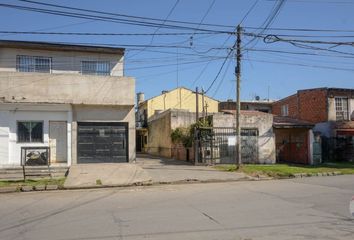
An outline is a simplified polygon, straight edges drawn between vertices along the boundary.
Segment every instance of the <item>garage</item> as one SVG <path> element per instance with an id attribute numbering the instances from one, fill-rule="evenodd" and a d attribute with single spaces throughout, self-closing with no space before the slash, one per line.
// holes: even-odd
<path id="1" fill-rule="evenodd" d="M 128 123 L 116 122 L 78 122 L 77 154 L 78 152 L 77 161 L 79 163 L 119 163 L 128 162 Z"/>

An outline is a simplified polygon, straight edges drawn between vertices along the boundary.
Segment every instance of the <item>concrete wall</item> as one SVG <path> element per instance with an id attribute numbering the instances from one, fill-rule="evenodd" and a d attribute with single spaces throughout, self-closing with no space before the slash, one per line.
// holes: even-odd
<path id="1" fill-rule="evenodd" d="M 178 109 L 187 110 L 191 112 L 196 112 L 196 95 L 193 91 L 183 88 L 178 88 L 168 92 L 147 100 L 147 105 L 143 104 L 140 105 L 139 108 L 147 108 L 147 115 L 148 121 L 154 115 L 156 111 L 164 111 L 170 109 Z M 204 102 L 208 105 L 207 109 L 207 113 L 218 112 L 218 101 L 208 97 L 204 95 Z M 200 94 L 198 99 L 199 105 L 199 111 L 201 114 L 203 104 L 201 95 Z"/>
<path id="2" fill-rule="evenodd" d="M 275 163 L 276 154 L 275 153 L 275 138 L 273 132 L 273 117 L 271 114 L 263 113 L 259 113 L 258 115 L 252 114 L 241 113 L 240 122 L 241 128 L 249 128 L 258 129 L 259 134 L 258 143 L 259 154 L 258 159 L 258 163 Z M 225 114 L 220 113 L 212 115 L 212 121 L 213 127 L 231 127 L 235 128 L 236 122 L 235 115 Z"/>
<path id="3" fill-rule="evenodd" d="M 333 97 L 329 97 L 328 100 L 328 121 L 336 121 L 336 113 L 335 102 L 335 98 Z M 350 98 L 349 96 L 348 101 L 348 105 L 349 119 L 353 121 L 354 121 L 354 98 Z"/>
<path id="4" fill-rule="evenodd" d="M 336 121 L 336 113 L 335 102 L 335 98 L 331 97 L 333 98 L 329 98 L 327 99 L 328 109 L 328 121 Z"/>
<path id="5" fill-rule="evenodd" d="M 129 162 L 135 161 L 135 121 L 134 106 L 128 106 L 76 105 L 73 106 L 65 104 L 20 104 L 0 104 L 0 167 L 11 167 L 20 165 L 20 154 L 22 146 L 49 146 L 49 121 L 67 121 L 67 165 L 76 164 L 77 162 L 77 122 L 128 122 L 129 154 Z M 31 120 L 43 121 L 43 143 L 17 143 L 17 122 L 22 120 L 26 121 Z"/>
<path id="6" fill-rule="evenodd" d="M 123 76 L 123 64 L 124 58 L 122 55 L 112 54 L 107 54 L 87 52 L 71 51 L 52 51 L 32 49 L 0 48 L 0 72 L 4 71 L 7 72 L 16 72 L 16 55 L 22 55 L 52 57 L 52 74 L 80 74 L 81 70 L 81 61 L 106 61 L 110 62 L 111 76 Z"/>
<path id="7" fill-rule="evenodd" d="M 60 74 L 30 73 L 0 72 L 0 99 L 7 102 L 56 103 L 91 104 L 104 104 L 127 105 L 134 105 L 135 93 L 135 85 L 134 78 L 101 76 L 91 76 Z"/>
<path id="8" fill-rule="evenodd" d="M 136 157 L 135 125 L 135 117 L 134 106 L 113 106 L 91 105 L 73 105 L 73 113 L 72 136 L 72 160 L 73 164 L 77 164 L 77 122 L 127 122 L 128 124 L 129 152 L 128 157 L 130 162 L 135 161 Z"/>
<path id="9" fill-rule="evenodd" d="M 71 129 L 71 109 L 69 105 L 45 104 L 39 104 L 35 105 L 31 104 L 0 104 L 0 166 L 5 167 L 20 166 L 21 162 L 21 147 L 30 146 L 44 146 L 49 147 L 49 121 L 67 121 L 67 130 Z M 43 121 L 43 143 L 21 143 L 17 142 L 17 121 L 29 121 L 32 120 Z M 68 131 L 67 138 L 67 164 L 71 165 L 71 132 Z"/>
<path id="10" fill-rule="evenodd" d="M 172 131 L 171 126 L 171 111 L 166 111 L 148 123 L 148 136 L 147 153 L 164 157 L 171 158 L 171 149 L 172 143 L 170 135 Z"/>
<path id="11" fill-rule="evenodd" d="M 148 124 L 148 143 L 147 152 L 151 154 L 157 155 L 170 158 L 172 157 L 172 150 L 174 145 L 171 140 L 171 134 L 173 130 L 179 127 L 188 127 L 195 122 L 196 118 L 195 113 L 190 112 L 182 110 L 178 110 L 172 109 L 173 110 L 168 110 L 158 115 L 153 116 L 151 121 Z"/>
<path id="12" fill-rule="evenodd" d="M 264 112 L 271 113 L 272 109 L 272 102 L 264 101 L 246 101 L 242 102 L 241 100 L 241 110 L 251 110 L 260 111 Z M 224 102 L 220 102 L 219 105 L 219 112 L 223 111 L 224 110 L 236 110 L 236 102 L 234 101 L 226 101 Z"/>

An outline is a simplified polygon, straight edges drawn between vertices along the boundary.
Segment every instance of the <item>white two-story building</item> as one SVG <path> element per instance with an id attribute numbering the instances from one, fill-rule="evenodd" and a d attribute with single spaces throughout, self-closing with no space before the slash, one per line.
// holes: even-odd
<path id="1" fill-rule="evenodd" d="M 125 77 L 123 73 L 124 49 L 120 48 L 58 44 L 40 42 L 8 41 L 0 41 L 0 167 L 16 167 L 21 165 L 21 161 L 26 158 L 20 151 L 27 147 L 47 147 L 47 157 L 52 166 L 69 166 L 73 164 L 87 163 L 130 162 L 135 160 L 135 120 L 134 107 L 135 83 L 133 78 Z"/>

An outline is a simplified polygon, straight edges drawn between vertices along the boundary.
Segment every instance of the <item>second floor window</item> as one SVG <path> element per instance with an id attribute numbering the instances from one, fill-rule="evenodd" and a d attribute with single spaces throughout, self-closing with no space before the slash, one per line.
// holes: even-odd
<path id="1" fill-rule="evenodd" d="M 82 61 L 81 64 L 81 73 L 85 75 L 98 75 L 109 76 L 110 74 L 110 62 L 106 61 Z"/>
<path id="2" fill-rule="evenodd" d="M 338 121 L 347 120 L 349 119 L 348 112 L 348 98 L 344 97 L 337 97 L 335 98 L 336 116 L 336 120 Z"/>
<path id="3" fill-rule="evenodd" d="M 17 58 L 17 65 L 16 67 L 18 72 L 34 72 L 49 73 L 51 72 L 52 64 L 52 60 L 50 57 L 34 56 L 18 55 Z"/>
<path id="4" fill-rule="evenodd" d="M 288 105 L 282 105 L 281 108 L 281 116 L 288 116 Z"/>

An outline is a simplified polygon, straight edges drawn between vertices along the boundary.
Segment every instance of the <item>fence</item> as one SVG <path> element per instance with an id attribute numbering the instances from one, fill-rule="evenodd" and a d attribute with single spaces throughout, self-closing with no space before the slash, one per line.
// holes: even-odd
<path id="1" fill-rule="evenodd" d="M 352 136 L 343 136 L 339 137 L 331 137 L 333 138 L 322 137 L 321 141 L 322 143 L 322 158 L 324 162 L 333 161 L 354 161 L 354 137 Z"/>
<path id="2" fill-rule="evenodd" d="M 198 161 L 197 163 L 212 164 L 228 164 L 235 163 L 236 141 L 236 130 L 233 128 L 211 127 L 201 127 L 195 129 L 195 134 L 197 147 Z M 241 154 L 242 162 L 247 163 L 254 163 L 258 162 L 259 134 L 257 129 L 248 129 L 244 128 L 246 129 L 241 129 Z"/>

